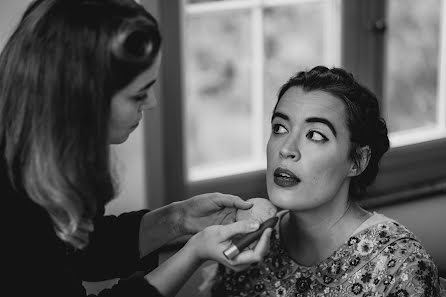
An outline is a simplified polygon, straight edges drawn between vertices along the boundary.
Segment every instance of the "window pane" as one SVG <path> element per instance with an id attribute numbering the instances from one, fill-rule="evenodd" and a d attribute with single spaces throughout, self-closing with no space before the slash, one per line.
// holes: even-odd
<path id="1" fill-rule="evenodd" d="M 248 158 L 250 153 L 251 117 L 250 113 L 251 87 L 251 50 L 250 15 L 248 11 L 227 12 L 209 13 L 186 16 L 185 37 L 185 60 L 186 102 L 185 106 L 186 118 L 186 125 L 185 138 L 187 150 L 187 168 Z"/>
<path id="2" fill-rule="evenodd" d="M 235 0 L 186 0 L 187 3 L 192 4 L 198 3 L 213 2 L 233 1 L 237 1 Z"/>
<path id="3" fill-rule="evenodd" d="M 288 6 L 272 7 L 264 10 L 264 53 L 265 57 L 264 76 L 264 116 L 265 146 L 270 134 L 270 121 L 272 109 L 277 100 L 277 96 L 279 88 L 290 76 L 298 71 L 304 70 L 324 63 L 324 8 L 323 3 L 316 2 L 304 4 Z"/>
<path id="4" fill-rule="evenodd" d="M 389 127 L 391 132 L 423 127 L 435 124 L 438 120 L 436 116 L 438 92 L 440 25 L 441 0 L 393 0 L 388 2 L 388 16 L 389 20 L 387 42 L 386 84 L 384 90 L 384 106 Z"/>

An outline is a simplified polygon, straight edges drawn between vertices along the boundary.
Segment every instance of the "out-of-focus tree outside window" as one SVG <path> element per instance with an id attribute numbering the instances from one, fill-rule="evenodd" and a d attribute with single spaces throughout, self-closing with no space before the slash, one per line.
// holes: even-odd
<path id="1" fill-rule="evenodd" d="M 441 67 L 440 58 L 446 59 L 445 48 L 441 51 L 441 17 L 445 18 L 441 10 L 442 5 L 441 0 L 389 0 L 387 10 L 388 24 L 384 89 L 384 109 L 386 113 L 386 119 L 391 132 L 396 136 L 402 132 L 406 137 L 406 142 L 416 142 L 427 133 L 433 130 L 437 130 L 445 136 L 444 115 L 446 111 L 442 107 L 446 98 L 440 98 L 440 88 L 444 88 L 446 77 L 440 79 Z"/>
<path id="2" fill-rule="evenodd" d="M 186 2 L 190 4 L 198 3 L 213 2 L 234 1 L 239 1 L 237 0 L 187 0 Z"/>
<path id="3" fill-rule="evenodd" d="M 250 103 L 252 94 L 250 84 L 252 68 L 251 57 L 252 48 L 250 26 L 250 13 L 244 11 L 236 11 L 191 15 L 187 17 L 185 50 L 186 84 L 186 139 L 188 151 L 188 165 L 195 166 L 212 163 L 233 161 L 237 159 L 242 160 L 249 158 L 250 136 L 254 128 L 250 125 L 251 109 Z"/>
<path id="4" fill-rule="evenodd" d="M 331 0 L 281 0 L 269 1 L 247 0 L 206 1 L 190 0 L 185 2 L 184 44 L 185 86 L 185 135 L 187 174 L 190 180 L 228 175 L 265 167 L 265 154 L 266 142 L 270 133 L 270 119 L 273 106 L 277 99 L 277 93 L 281 85 L 294 73 L 321 64 L 329 66 L 339 65 L 340 40 L 339 21 L 339 1 Z"/>

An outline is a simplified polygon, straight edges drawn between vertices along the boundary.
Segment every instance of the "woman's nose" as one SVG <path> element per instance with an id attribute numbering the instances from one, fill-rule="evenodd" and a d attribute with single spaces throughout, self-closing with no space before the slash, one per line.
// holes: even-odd
<path id="1" fill-rule="evenodd" d="M 297 139 L 293 139 L 289 138 L 291 139 L 286 140 L 279 152 L 281 158 L 286 159 L 291 159 L 296 161 L 300 159 L 301 155 L 299 149 L 298 150 Z"/>
<path id="2" fill-rule="evenodd" d="M 151 90 L 147 93 L 147 97 L 146 99 L 141 107 L 142 110 L 149 110 L 154 108 L 158 105 L 158 101 L 153 90 Z"/>

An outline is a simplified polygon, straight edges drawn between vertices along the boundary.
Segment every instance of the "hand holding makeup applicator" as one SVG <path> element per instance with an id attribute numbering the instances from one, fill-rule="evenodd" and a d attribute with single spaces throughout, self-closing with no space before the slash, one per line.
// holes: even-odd
<path id="1" fill-rule="evenodd" d="M 226 258 L 232 259 L 242 252 L 244 249 L 257 240 L 261 237 L 264 231 L 268 228 L 274 228 L 274 227 L 278 220 L 278 217 L 272 217 L 264 222 L 260 225 L 259 229 L 253 232 L 246 234 L 232 243 L 230 247 L 223 252 Z"/>
<path id="2" fill-rule="evenodd" d="M 223 252 L 225 256 L 229 259 L 233 258 L 240 253 L 247 247 L 252 244 L 260 238 L 266 228 L 273 228 L 277 222 L 278 218 L 274 216 L 278 213 L 276 208 L 268 199 L 262 198 L 251 198 L 246 201 L 253 203 L 253 205 L 250 209 L 246 210 L 238 210 L 236 216 L 236 221 L 248 219 L 253 219 L 263 223 L 260 225 L 259 229 L 253 232 L 244 235 L 233 240 L 232 245 L 228 249 Z"/>

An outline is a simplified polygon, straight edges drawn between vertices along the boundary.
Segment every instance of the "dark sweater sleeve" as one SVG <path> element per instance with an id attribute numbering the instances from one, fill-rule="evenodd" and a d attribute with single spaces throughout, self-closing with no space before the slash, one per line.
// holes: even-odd
<path id="1" fill-rule="evenodd" d="M 139 258 L 139 227 L 142 217 L 148 210 L 124 214 L 119 216 L 104 216 L 102 211 L 95 221 L 95 230 L 91 236 L 91 245 L 86 251 L 78 252 L 59 239 L 54 230 L 54 224 L 46 211 L 27 197 L 25 193 L 16 191 L 10 184 L 0 162 L 0 190 L 4 211 L 1 217 L 2 221 L 1 225 L 3 250 L 1 254 L 2 272 L 2 291 L 7 292 L 12 296 L 79 297 L 87 296 L 86 290 L 82 285 L 82 280 L 120 278 L 117 284 L 110 289 L 106 289 L 99 293 L 99 297 L 116 297 L 133 296 L 156 297 L 163 296 L 145 280 L 144 276 L 159 263 L 156 252 L 142 259 Z"/>
<path id="2" fill-rule="evenodd" d="M 87 249 L 77 254 L 74 258 L 74 264 L 82 279 L 86 281 L 97 281 L 115 278 L 125 278 L 137 271 L 141 271 L 147 273 L 155 268 L 158 264 L 158 255 L 156 251 L 141 259 L 139 251 L 139 235 L 140 223 L 143 216 L 149 210 L 142 210 L 140 211 L 125 213 L 118 216 L 99 216 L 95 221 L 94 230 L 90 235 L 90 243 Z"/>
<path id="3" fill-rule="evenodd" d="M 105 289 L 99 293 L 98 297 L 118 297 L 122 296 L 143 297 L 162 297 L 158 290 L 147 282 L 144 278 L 145 272 L 137 272 L 129 277 L 124 279 L 120 279 L 118 283 L 109 289 Z M 89 297 L 93 297 L 93 295 L 89 295 Z"/>

